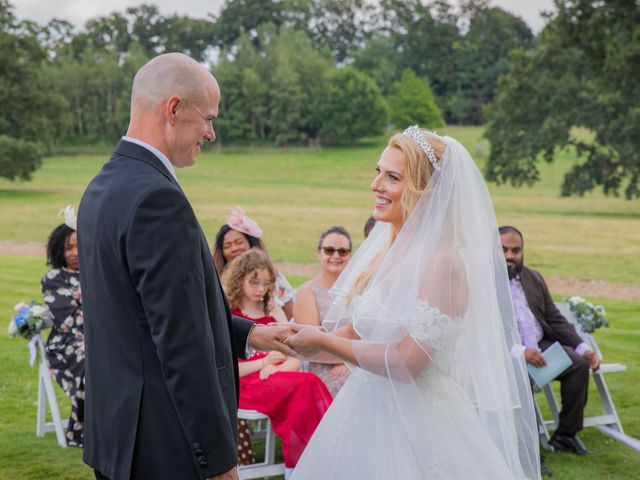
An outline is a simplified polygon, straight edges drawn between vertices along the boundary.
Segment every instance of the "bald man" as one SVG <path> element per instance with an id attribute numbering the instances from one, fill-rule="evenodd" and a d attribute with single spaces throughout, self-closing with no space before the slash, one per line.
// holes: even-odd
<path id="1" fill-rule="evenodd" d="M 158 56 L 139 69 L 133 82 L 130 126 L 110 159 L 87 187 L 78 210 L 78 238 L 85 325 L 86 385 L 84 461 L 94 468 L 96 478 L 172 480 L 237 479 L 237 397 L 238 381 L 237 356 L 245 357 L 248 344 L 260 350 L 278 350 L 293 354 L 282 342 L 288 332 L 287 327 L 262 327 L 230 315 L 203 231 L 176 177 L 175 168 L 193 165 L 203 143 L 215 140 L 214 124 L 221 94 L 216 80 L 204 67 L 185 55 L 175 53 Z"/>

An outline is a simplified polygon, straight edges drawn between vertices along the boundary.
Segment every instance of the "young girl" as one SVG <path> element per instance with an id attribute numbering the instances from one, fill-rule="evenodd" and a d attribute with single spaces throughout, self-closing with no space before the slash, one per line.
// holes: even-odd
<path id="1" fill-rule="evenodd" d="M 219 275 L 223 275 L 228 264 L 243 253 L 252 248 L 258 248 L 267 252 L 265 245 L 262 239 L 263 232 L 257 223 L 252 219 L 245 215 L 242 209 L 235 207 L 231 211 L 225 224 L 221 226 L 216 236 L 213 254 L 214 264 Z M 273 297 L 274 304 L 282 308 L 288 320 L 292 318 L 294 298 L 296 291 L 290 284 L 282 272 L 276 272 L 275 293 Z"/>
<path id="2" fill-rule="evenodd" d="M 257 410 L 270 418 L 275 433 L 281 438 L 287 478 L 298 460 L 321 419 L 332 401 L 332 397 L 322 381 L 314 373 L 300 372 L 300 360 L 276 352 L 256 352 L 246 360 L 239 359 L 240 389 L 239 408 Z M 284 311 L 272 304 L 274 293 L 276 274 L 266 253 L 258 249 L 250 249 L 232 262 L 225 278 L 226 290 L 233 314 L 266 325 L 276 322 L 287 322 Z"/>

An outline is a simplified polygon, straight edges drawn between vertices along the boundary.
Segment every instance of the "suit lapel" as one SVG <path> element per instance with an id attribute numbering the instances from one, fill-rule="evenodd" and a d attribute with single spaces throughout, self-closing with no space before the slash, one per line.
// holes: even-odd
<path id="1" fill-rule="evenodd" d="M 120 140 L 114 152 L 114 154 L 128 157 L 135 160 L 141 161 L 150 165 L 163 175 L 179 188 L 180 186 L 176 180 L 167 169 L 159 158 L 157 158 L 155 154 L 143 147 L 137 144 L 124 140 Z"/>
<path id="2" fill-rule="evenodd" d="M 526 299 L 530 309 L 534 316 L 545 330 L 549 327 L 544 316 L 538 313 L 542 312 L 541 303 L 541 299 L 538 293 L 533 275 L 525 266 L 520 275 L 520 279 Z"/>

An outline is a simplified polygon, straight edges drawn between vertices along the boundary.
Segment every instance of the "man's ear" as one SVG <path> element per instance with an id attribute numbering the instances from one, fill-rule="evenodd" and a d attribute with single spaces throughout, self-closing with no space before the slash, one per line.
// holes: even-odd
<path id="1" fill-rule="evenodd" d="M 177 121 L 178 112 L 180 111 L 184 104 L 184 100 L 179 96 L 171 96 L 165 103 L 164 115 L 168 123 L 174 126 Z"/>

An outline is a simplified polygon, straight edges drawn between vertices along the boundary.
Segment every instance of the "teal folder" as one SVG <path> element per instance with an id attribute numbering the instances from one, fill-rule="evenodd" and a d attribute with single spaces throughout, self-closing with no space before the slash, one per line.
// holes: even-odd
<path id="1" fill-rule="evenodd" d="M 546 361 L 546 366 L 538 368 L 530 364 L 527 365 L 529 374 L 537 386 L 541 389 L 571 366 L 572 362 L 562 346 L 557 342 L 555 342 L 545 350 L 542 354 Z"/>

